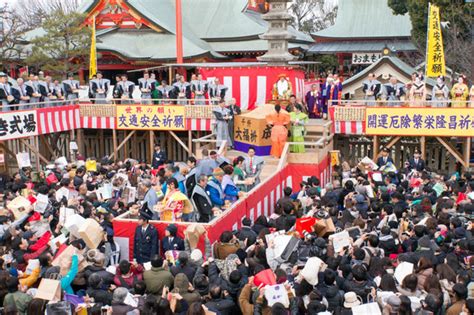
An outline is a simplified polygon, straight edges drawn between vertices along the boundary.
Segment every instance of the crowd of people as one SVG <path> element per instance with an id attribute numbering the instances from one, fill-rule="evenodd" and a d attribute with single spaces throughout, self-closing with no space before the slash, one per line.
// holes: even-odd
<path id="1" fill-rule="evenodd" d="M 51 165 L 46 172 L 37 173 L 23 168 L 11 178 L 0 177 L 3 206 L 0 210 L 0 300 L 4 314 L 208 314 L 372 314 L 402 315 L 411 314 L 435 315 L 474 314 L 474 244 L 472 223 L 474 206 L 474 177 L 468 172 L 443 176 L 427 169 L 418 151 L 399 170 L 395 169 L 387 148 L 376 162 L 364 160 L 352 167 L 345 162 L 335 168 L 332 182 L 322 187 L 318 178 L 310 175 L 298 188 L 285 187 L 270 217 L 260 216 L 253 222 L 244 216 L 241 229 L 224 231 L 213 245 L 199 222 L 207 222 L 220 213 L 244 191 L 257 184 L 262 162 L 250 148 L 247 157 L 237 157 L 232 165 L 214 152 L 200 161 L 189 157 L 186 167 L 171 163 L 157 145 L 151 165 L 136 161 L 113 162 L 108 159 Z M 132 258 L 121 256 L 120 246 L 114 238 L 113 218 L 127 211 L 139 217 L 134 236 Z M 193 222 L 182 235 L 175 224 L 168 222 L 164 238 L 160 238 L 151 220 Z M 89 228 L 84 232 L 76 227 L 78 215 Z M 136 187 L 136 197 L 131 192 Z"/>

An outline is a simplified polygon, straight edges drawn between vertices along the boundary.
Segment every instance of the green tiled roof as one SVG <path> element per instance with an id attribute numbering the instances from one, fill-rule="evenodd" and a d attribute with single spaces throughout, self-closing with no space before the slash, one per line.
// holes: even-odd
<path id="1" fill-rule="evenodd" d="M 321 54 L 327 54 L 343 52 L 349 53 L 358 52 L 381 52 L 386 46 L 392 51 L 417 51 L 417 49 L 413 43 L 409 40 L 387 41 L 377 40 L 373 41 L 361 40 L 359 41 L 343 41 L 327 42 L 315 43 L 309 48 L 308 53 Z"/>
<path id="2" fill-rule="evenodd" d="M 411 37 L 411 22 L 408 15 L 394 15 L 386 0 L 339 0 L 339 6 L 335 24 L 314 34 L 316 37 L 335 38 L 375 38 Z"/>
<path id="3" fill-rule="evenodd" d="M 224 57 L 217 52 L 267 51 L 267 42 L 257 37 L 267 31 L 268 23 L 261 18 L 260 14 L 246 11 L 247 0 L 182 0 L 183 42 L 184 53 L 185 57 L 198 56 L 206 53 L 218 57 Z M 132 37 L 130 32 L 120 30 L 98 34 L 98 49 L 115 51 L 129 58 L 143 59 L 141 58 L 167 59 L 175 57 L 175 0 L 126 0 L 126 2 L 144 17 L 160 28 L 164 30 L 164 34 L 151 31 L 141 30 L 134 32 Z M 311 37 L 290 27 L 290 33 L 296 36 L 295 40 L 290 41 L 289 48 L 301 47 L 307 50 L 307 45 L 313 42 Z M 81 13 L 89 11 L 100 0 L 85 0 L 80 8 Z"/>

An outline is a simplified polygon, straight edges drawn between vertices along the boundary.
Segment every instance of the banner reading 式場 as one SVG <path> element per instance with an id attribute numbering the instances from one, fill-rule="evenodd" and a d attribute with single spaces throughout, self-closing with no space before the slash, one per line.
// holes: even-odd
<path id="1" fill-rule="evenodd" d="M 366 117 L 365 122 L 367 135 L 407 136 L 419 136 L 474 137 L 474 108 L 431 108 L 423 110 L 419 108 L 398 108 L 376 107 L 366 107 Z"/>
<path id="2" fill-rule="evenodd" d="M 185 106 L 173 105 L 169 106 L 143 105 L 118 105 L 116 109 L 116 121 L 117 129 L 128 130 L 185 130 Z"/>
<path id="3" fill-rule="evenodd" d="M 33 111 L 16 111 L 0 113 L 0 140 L 5 140 L 21 138 L 38 135 L 37 116 L 36 111 L 32 110 Z"/>

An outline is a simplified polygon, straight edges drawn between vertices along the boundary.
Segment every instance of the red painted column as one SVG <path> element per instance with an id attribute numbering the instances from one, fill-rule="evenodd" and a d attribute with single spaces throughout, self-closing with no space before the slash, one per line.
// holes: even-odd
<path id="1" fill-rule="evenodd" d="M 80 70 L 79 68 L 78 75 L 80 84 L 84 84 L 85 82 L 84 70 L 82 67 Z"/>
<path id="2" fill-rule="evenodd" d="M 183 63 L 183 49 L 182 28 L 182 11 L 181 0 L 175 0 L 176 6 L 176 45 L 177 59 L 177 63 Z"/>

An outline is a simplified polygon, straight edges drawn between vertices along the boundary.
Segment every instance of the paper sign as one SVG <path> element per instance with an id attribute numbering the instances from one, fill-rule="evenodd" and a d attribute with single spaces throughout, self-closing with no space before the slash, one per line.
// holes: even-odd
<path id="1" fill-rule="evenodd" d="M 97 162 L 94 160 L 90 160 L 86 161 L 86 170 L 89 171 L 96 172 L 97 170 Z"/>
<path id="2" fill-rule="evenodd" d="M 53 252 L 57 252 L 56 251 L 58 247 L 66 242 L 68 238 L 65 234 L 60 234 L 60 235 L 50 240 L 48 244 Z"/>
<path id="3" fill-rule="evenodd" d="M 31 163 L 29 153 L 25 152 L 21 153 L 16 154 L 17 161 L 18 165 L 18 168 L 29 167 L 31 167 Z"/>
<path id="4" fill-rule="evenodd" d="M 144 269 L 147 270 L 151 270 L 152 267 L 151 262 L 147 262 L 143 264 Z"/>
<path id="5" fill-rule="evenodd" d="M 55 164 L 61 167 L 62 168 L 64 168 L 68 164 L 67 160 L 64 156 L 62 157 L 61 157 L 55 160 Z"/>
<path id="6" fill-rule="evenodd" d="M 382 182 L 383 180 L 382 173 L 378 172 L 374 172 L 372 175 L 372 179 L 376 182 Z"/>
<path id="7" fill-rule="evenodd" d="M 279 235 L 275 237 L 273 241 L 274 247 L 274 257 L 280 257 L 283 252 L 290 241 L 292 237 L 291 235 Z"/>
<path id="8" fill-rule="evenodd" d="M 134 307 L 136 307 L 138 306 L 138 302 L 137 301 L 131 293 L 128 293 L 124 301 L 124 304 Z"/>
<path id="9" fill-rule="evenodd" d="M 104 186 L 97 189 L 97 192 L 99 199 L 106 200 L 112 198 L 112 187 L 108 185 L 104 185 Z"/>
<path id="10" fill-rule="evenodd" d="M 394 277 L 395 277 L 399 284 L 402 284 L 403 279 L 408 275 L 413 273 L 414 265 L 413 263 L 405 262 L 401 262 L 396 268 L 394 273 Z"/>
<path id="11" fill-rule="evenodd" d="M 282 283 L 277 285 L 269 286 L 265 286 L 265 294 L 264 292 L 265 297 L 268 302 L 268 306 L 271 307 L 276 303 L 281 303 L 286 307 L 290 306 L 289 305 L 289 300 L 287 291 Z"/>
<path id="12" fill-rule="evenodd" d="M 115 275 L 116 273 L 116 271 L 117 267 L 112 265 L 111 265 L 107 267 L 106 270 L 108 272 Z"/>
<path id="13" fill-rule="evenodd" d="M 344 247 L 350 246 L 350 236 L 348 232 L 347 231 L 343 231 L 329 236 L 329 239 L 332 239 L 334 248 L 334 251 L 337 253 L 341 251 Z"/>
<path id="14" fill-rule="evenodd" d="M 28 264 L 25 271 L 26 274 L 31 275 L 34 269 L 38 268 L 40 267 L 40 263 L 38 259 L 30 259 L 28 262 Z"/>
<path id="15" fill-rule="evenodd" d="M 35 209 L 34 209 L 36 212 L 43 213 L 46 209 L 49 203 L 49 200 L 47 195 L 42 194 L 38 194 L 36 197 Z"/>
<path id="16" fill-rule="evenodd" d="M 60 208 L 59 223 L 64 226 L 67 218 L 75 214 L 75 210 L 71 208 L 62 207 Z"/>
<path id="17" fill-rule="evenodd" d="M 56 191 L 55 196 L 57 201 L 60 202 L 65 196 L 66 200 L 69 200 L 69 189 L 65 187 L 62 187 Z"/>
<path id="18" fill-rule="evenodd" d="M 369 315 L 367 314 L 374 315 L 382 315 L 382 313 L 377 303 L 373 302 L 374 303 L 369 303 L 356 306 L 352 306 L 352 314 L 355 315 Z"/>
<path id="19" fill-rule="evenodd" d="M 78 214 L 73 214 L 75 215 L 67 216 L 66 218 L 64 227 L 74 236 L 77 238 L 81 238 L 81 236 L 79 233 L 79 229 L 82 224 L 84 224 L 86 219 Z"/>

